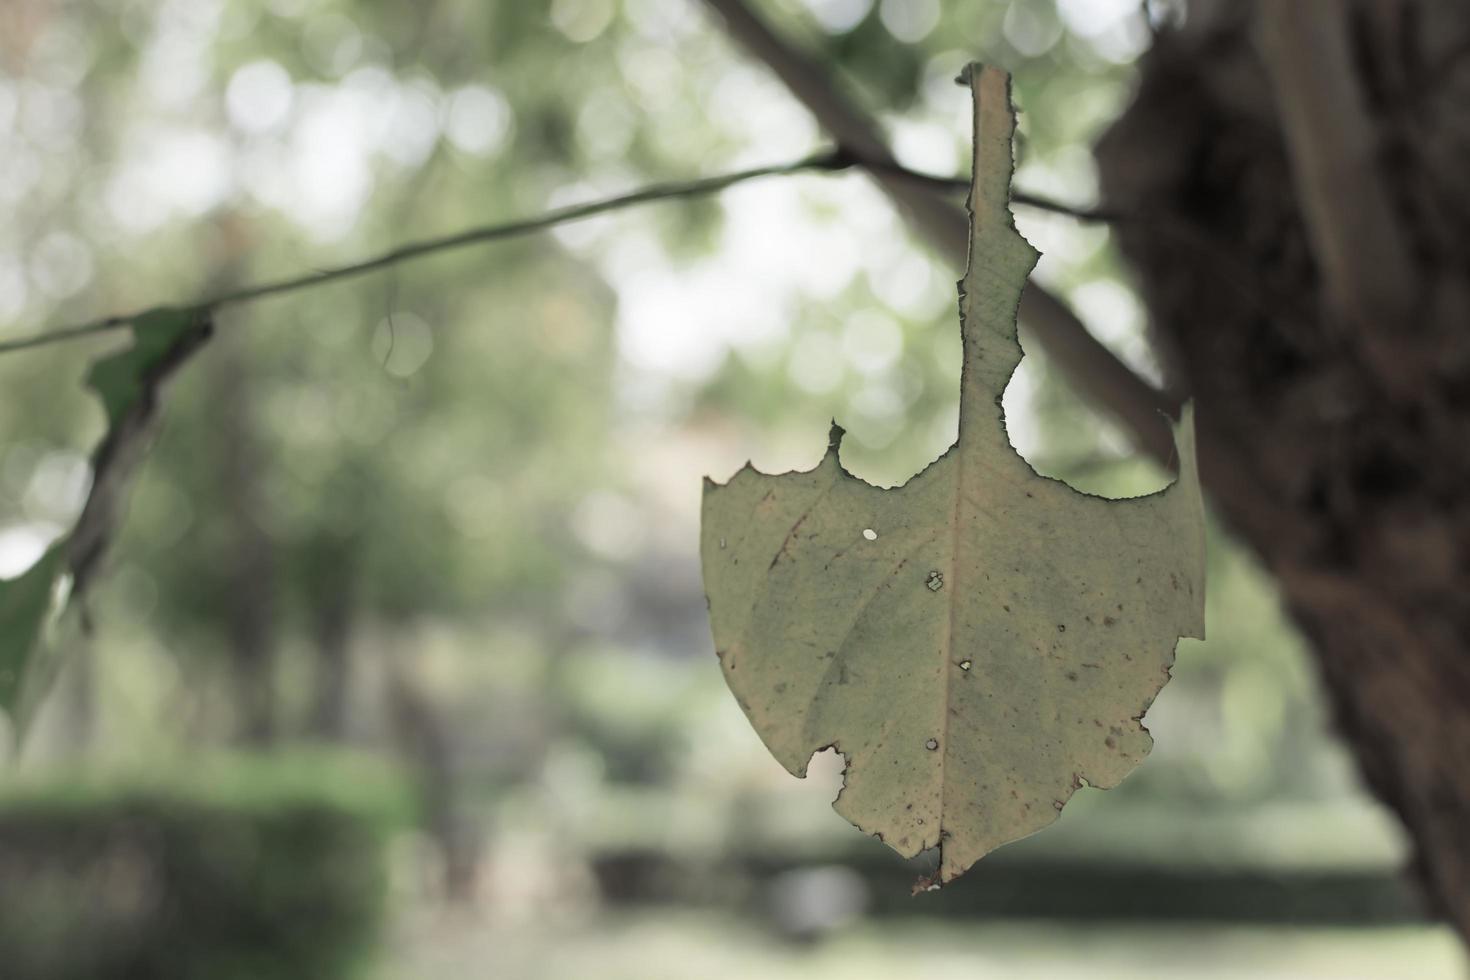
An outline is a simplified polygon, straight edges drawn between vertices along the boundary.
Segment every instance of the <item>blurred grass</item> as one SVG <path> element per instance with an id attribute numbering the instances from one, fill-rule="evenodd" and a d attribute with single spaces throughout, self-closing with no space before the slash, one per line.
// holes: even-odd
<path id="1" fill-rule="evenodd" d="M 492 925 L 471 920 L 413 918 L 397 923 L 389 951 L 373 980 L 399 980 L 406 977 L 498 976 L 529 980 L 596 977 L 600 980 L 672 980 L 676 978 L 790 980 L 889 980 L 896 977 L 922 977 L 926 980 L 1071 980 L 1174 980 L 1185 977 L 1213 980 L 1296 980 L 1300 978 L 1448 980 L 1465 976 L 1465 958 L 1449 931 L 1431 926 L 1360 930 L 1127 926 L 1076 927 L 1051 924 L 971 923 L 939 925 L 918 919 L 856 926 L 816 943 L 790 943 L 750 922 L 719 914 L 661 910 L 655 914 L 615 915 L 589 923 Z"/>

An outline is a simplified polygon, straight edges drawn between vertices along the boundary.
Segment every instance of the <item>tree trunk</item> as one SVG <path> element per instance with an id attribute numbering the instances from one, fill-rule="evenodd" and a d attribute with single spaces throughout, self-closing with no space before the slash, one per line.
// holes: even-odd
<path id="1" fill-rule="evenodd" d="M 426 828 L 439 847 L 444 863 L 443 887 L 446 899 L 455 904 L 471 904 L 478 890 L 481 854 L 480 827 L 467 815 L 451 728 L 431 699 L 421 689 L 397 650 L 387 650 L 387 673 L 389 708 L 395 731 L 404 753 L 415 769 Z"/>
<path id="2" fill-rule="evenodd" d="M 1161 337 L 1197 400 L 1201 429 L 1239 469 L 1212 487 L 1215 505 L 1276 575 L 1294 617 L 1312 644 L 1341 729 L 1373 791 L 1400 815 L 1416 846 L 1417 870 L 1437 911 L 1470 938 L 1470 375 L 1470 6 L 1421 0 L 1293 0 L 1256 4 L 1195 1 L 1183 26 L 1164 30 L 1142 63 L 1138 96 L 1097 147 L 1106 209 L 1130 216 L 1115 229 Z"/>
<path id="3" fill-rule="evenodd" d="M 350 618 L 345 605 L 334 604 L 315 611 L 314 621 L 316 638 L 317 665 L 314 696 L 310 724 L 311 734 L 329 742 L 346 742 L 348 733 L 348 697 L 351 679 Z"/>
<path id="4" fill-rule="evenodd" d="M 348 723 L 351 686 L 353 673 L 352 640 L 355 606 L 355 572 L 351 548 L 329 545 L 319 547 L 333 559 L 333 571 L 316 575 L 306 591 L 310 602 L 310 617 L 315 640 L 316 665 L 310 727 L 313 736 L 331 742 L 345 742 L 349 736 Z"/>
<path id="5" fill-rule="evenodd" d="M 224 598 L 223 620 L 237 708 L 236 737 L 245 744 L 258 746 L 271 743 L 276 737 L 276 703 L 274 683 L 275 647 L 276 566 L 273 542 L 257 521 L 261 508 L 258 500 L 262 455 L 252 418 L 251 382 L 243 351 L 223 337 L 209 364 L 213 380 L 212 419 L 222 445 L 226 447 L 217 474 L 220 513 L 215 517 L 228 527 L 231 587 Z"/>

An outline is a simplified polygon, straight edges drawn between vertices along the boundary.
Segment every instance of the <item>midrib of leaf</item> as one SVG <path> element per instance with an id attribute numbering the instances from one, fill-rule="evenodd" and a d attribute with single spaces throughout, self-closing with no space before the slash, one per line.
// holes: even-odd
<path id="1" fill-rule="evenodd" d="M 965 583 L 960 573 L 966 540 L 965 530 L 974 526 L 974 514 L 964 514 L 966 473 L 973 459 L 979 433 L 973 431 L 979 419 L 966 416 L 975 398 L 986 400 L 984 391 L 976 392 L 970 361 L 981 345 L 976 332 L 988 328 L 973 306 L 978 295 L 977 252 L 986 253 L 991 240 L 998 243 L 1006 233 L 1019 238 L 1008 211 L 1010 186 L 1013 171 L 1012 142 L 1015 120 L 1011 105 L 1009 76 L 1000 72 L 972 69 L 974 147 L 972 189 L 966 208 L 970 213 L 970 239 L 960 307 L 962 350 L 959 415 L 960 425 L 955 454 L 954 496 L 950 516 L 950 568 L 944 584 L 948 614 L 945 638 L 940 650 L 943 691 L 939 729 L 940 746 L 939 827 L 937 834 L 938 863 L 933 877 L 937 883 L 947 880 L 944 851 L 947 821 L 947 803 L 951 752 L 950 719 L 953 715 L 954 667 L 958 655 L 955 649 L 956 617 Z M 994 419 L 1006 442 L 1002 415 L 998 409 Z M 970 655 L 976 670 L 982 665 L 977 655 Z"/>
<path id="2" fill-rule="evenodd" d="M 952 701 L 953 684 L 951 664 L 954 660 L 954 639 L 956 631 L 957 596 L 961 595 L 962 580 L 959 573 L 962 536 L 960 530 L 961 507 L 964 497 L 965 454 L 961 448 L 955 461 L 954 496 L 950 518 L 951 543 L 948 576 L 944 584 L 948 612 L 945 639 L 940 651 L 941 658 L 940 671 L 944 686 L 939 733 L 941 751 L 939 801 L 939 825 L 937 833 L 938 863 L 934 874 L 941 877 L 944 867 L 944 846 L 947 818 L 947 792 L 950 754 L 952 749 L 948 722 L 954 709 Z M 963 418 L 964 403 L 967 398 L 968 368 L 965 355 L 968 344 L 962 325 L 962 361 L 960 395 L 961 402 L 960 411 Z"/>

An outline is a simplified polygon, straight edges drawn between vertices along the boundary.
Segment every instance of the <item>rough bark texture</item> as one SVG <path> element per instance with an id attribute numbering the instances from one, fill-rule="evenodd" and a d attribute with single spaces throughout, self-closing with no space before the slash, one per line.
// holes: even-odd
<path id="1" fill-rule="evenodd" d="M 1470 937 L 1470 334 L 1470 5 L 1411 0 L 1362 0 L 1327 6 L 1334 15 L 1281 26 L 1279 12 L 1238 2 L 1194 3 L 1184 26 L 1164 30 L 1142 65 L 1138 97 L 1097 147 L 1106 208 L 1134 216 L 1117 228 L 1165 350 L 1177 351 L 1182 379 L 1196 394 L 1200 423 L 1233 466 L 1229 480 L 1212 481 L 1216 505 L 1277 576 L 1287 602 L 1314 649 L 1341 728 L 1370 786 L 1402 818 L 1415 843 L 1424 890 L 1445 918 Z M 1385 243 L 1333 241 L 1374 209 L 1341 190 L 1367 174 L 1387 207 L 1369 219 L 1391 227 L 1365 233 L 1396 243 L 1390 259 L 1361 264 Z M 1341 28 L 1350 85 L 1325 103 L 1316 87 L 1326 75 L 1290 62 L 1321 42 L 1329 54 Z M 1373 137 L 1366 165 L 1351 173 L 1343 148 L 1365 120 Z M 1405 295 L 1392 296 L 1401 268 L 1409 278 Z M 1300 32 L 1287 45 L 1275 29 Z"/>

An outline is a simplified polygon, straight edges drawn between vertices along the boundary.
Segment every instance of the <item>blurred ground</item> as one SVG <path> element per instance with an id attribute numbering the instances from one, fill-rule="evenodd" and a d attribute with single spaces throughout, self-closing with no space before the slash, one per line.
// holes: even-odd
<path id="1" fill-rule="evenodd" d="M 811 945 L 786 942 L 749 923 L 714 914 L 662 911 L 644 915 L 614 915 L 571 927 L 499 926 L 467 919 L 410 919 L 398 924 L 380 978 L 478 974 L 532 979 L 598 976 L 612 980 L 661 980 L 686 977 L 861 980 L 909 976 L 946 980 L 1131 980 L 1197 977 L 1212 980 L 1293 980 L 1304 976 L 1362 980 L 1409 976 L 1421 980 L 1448 980 L 1465 976 L 1465 960 L 1455 939 L 1445 930 L 1423 927 L 1364 930 L 1183 926 L 1171 928 L 992 923 L 938 925 L 921 920 L 857 925 Z"/>

